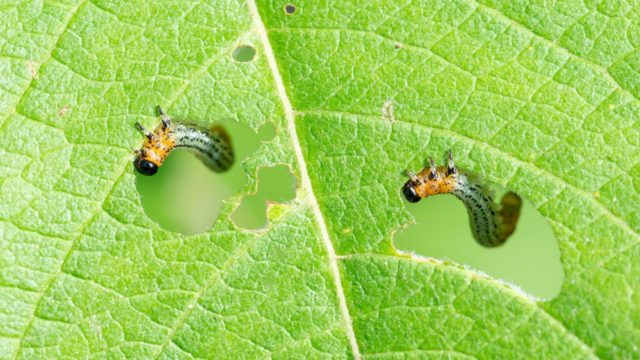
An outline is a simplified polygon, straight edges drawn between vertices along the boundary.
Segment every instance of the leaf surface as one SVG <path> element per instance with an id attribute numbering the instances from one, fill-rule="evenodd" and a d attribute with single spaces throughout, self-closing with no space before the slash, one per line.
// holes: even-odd
<path id="1" fill-rule="evenodd" d="M 498 1 L 317 2 L 297 3 L 293 15 L 284 14 L 286 2 L 114 2 L 96 0 L 13 4 L 2 7 L 0 55 L 0 286 L 0 354 L 7 358 L 99 357 L 201 358 L 220 357 L 407 358 L 626 358 L 637 356 L 640 339 L 639 164 L 640 64 L 639 4 L 614 2 L 517 5 Z M 393 233 L 411 220 L 398 189 L 405 180 L 401 170 L 419 168 L 423 159 L 453 149 L 459 165 L 496 184 L 513 189 L 534 204 L 550 222 L 558 240 L 566 280 L 559 295 L 551 301 L 534 300 L 500 282 L 456 264 L 397 254 L 392 245 Z M 188 236 L 163 230 L 145 215 L 136 190 L 131 151 L 142 142 L 133 125 L 137 120 L 150 127 L 158 122 L 152 111 L 156 104 L 181 117 L 211 121 L 228 116 L 253 129 L 270 121 L 277 134 L 241 163 L 251 181 L 225 203 L 213 228 L 205 234 Z M 255 193 L 259 168 L 288 164 L 299 183 L 295 201 L 271 207 L 269 227 L 256 232 L 238 228 L 228 219 L 244 194 Z M 254 46 L 258 52 L 252 62 L 236 62 L 231 54 L 238 45 Z M 394 103 L 394 117 L 382 117 L 383 104 Z"/>

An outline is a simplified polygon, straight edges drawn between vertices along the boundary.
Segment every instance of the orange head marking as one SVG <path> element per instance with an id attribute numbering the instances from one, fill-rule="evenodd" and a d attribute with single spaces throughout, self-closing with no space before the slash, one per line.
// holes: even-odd
<path id="1" fill-rule="evenodd" d="M 154 175 L 157 171 L 159 166 L 161 166 L 171 151 L 175 148 L 176 142 L 172 126 L 162 123 L 155 128 L 153 132 L 147 130 L 139 124 L 137 124 L 138 128 L 142 131 L 146 138 L 141 149 L 137 151 L 137 155 L 134 164 L 137 171 L 144 175 Z"/>
<path id="2" fill-rule="evenodd" d="M 403 193 L 409 202 L 417 202 L 423 198 L 434 195 L 451 193 L 453 191 L 456 184 L 458 175 L 457 172 L 451 172 L 449 166 L 440 166 L 438 167 L 433 166 L 424 169 L 419 173 L 411 177 L 403 186 Z"/>

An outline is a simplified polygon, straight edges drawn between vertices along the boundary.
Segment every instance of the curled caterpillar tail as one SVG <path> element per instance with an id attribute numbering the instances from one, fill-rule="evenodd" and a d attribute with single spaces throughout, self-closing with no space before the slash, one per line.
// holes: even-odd
<path id="1" fill-rule="evenodd" d="M 501 198 L 501 207 L 498 212 L 498 216 L 500 221 L 498 242 L 495 246 L 500 245 L 505 242 L 508 237 L 512 235 L 515 230 L 520 214 L 522 203 L 520 196 L 513 192 L 508 192 Z"/>
<path id="2" fill-rule="evenodd" d="M 442 194 L 452 194 L 463 202 L 467 210 L 472 233 L 477 242 L 486 247 L 494 247 L 503 244 L 515 230 L 522 204 L 521 198 L 513 192 L 508 192 L 502 197 L 500 205 L 496 204 L 490 192 L 484 189 L 483 186 L 473 181 L 461 171 L 455 167 L 451 152 L 449 152 L 447 166 L 436 166 L 434 161 L 430 158 L 430 165 L 417 174 L 409 174 L 410 178 L 403 186 L 402 191 L 407 201 L 414 203 L 430 196 Z"/>

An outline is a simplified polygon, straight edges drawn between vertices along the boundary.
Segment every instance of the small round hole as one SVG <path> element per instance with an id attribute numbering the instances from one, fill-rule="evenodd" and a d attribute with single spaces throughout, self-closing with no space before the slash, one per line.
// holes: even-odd
<path id="1" fill-rule="evenodd" d="M 270 122 L 268 122 L 264 124 L 258 129 L 258 137 L 260 141 L 269 141 L 271 140 L 275 137 L 276 133 L 276 129 L 274 124 Z"/>
<path id="2" fill-rule="evenodd" d="M 295 5 L 291 4 L 288 4 L 284 6 L 284 11 L 286 15 L 291 15 L 295 14 L 295 13 L 297 9 Z"/>
<path id="3" fill-rule="evenodd" d="M 253 60 L 255 56 L 256 52 L 255 48 L 251 46 L 247 45 L 242 45 L 237 47 L 236 47 L 233 52 L 233 57 L 236 61 L 243 62 L 248 62 Z"/>

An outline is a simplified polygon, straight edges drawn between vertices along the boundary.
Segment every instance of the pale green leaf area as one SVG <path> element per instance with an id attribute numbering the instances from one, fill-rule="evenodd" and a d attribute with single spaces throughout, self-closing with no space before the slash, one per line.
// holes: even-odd
<path id="1" fill-rule="evenodd" d="M 45 1 L 1 4 L 0 50 L 0 358 L 557 358 L 636 358 L 640 356 L 640 164 L 640 3 L 628 1 L 513 2 L 469 1 L 292 2 L 297 11 L 285 15 L 286 1 L 261 2 L 105 1 Z M 541 302 L 492 278 L 457 264 L 396 253 L 392 243 L 393 233 L 413 220 L 400 193 L 404 169 L 419 169 L 426 157 L 442 154 L 452 148 L 460 167 L 479 175 L 486 181 L 518 192 L 549 221 L 557 238 L 565 280 L 558 297 Z M 276 133 L 238 164 L 249 180 L 224 200 L 212 229 L 188 236 L 161 228 L 143 212 L 131 160 L 142 139 L 132 124 L 157 125 L 154 107 L 159 104 L 172 115 L 206 124 L 226 117 L 255 131 L 271 123 Z M 239 228 L 230 218 L 245 195 L 257 193 L 259 170 L 286 165 L 297 180 L 297 198 L 270 208 L 267 227 L 254 230 Z M 257 49 L 253 61 L 237 62 L 232 53 L 241 44 Z M 383 103 L 394 103 L 394 117 L 382 117 Z"/>

